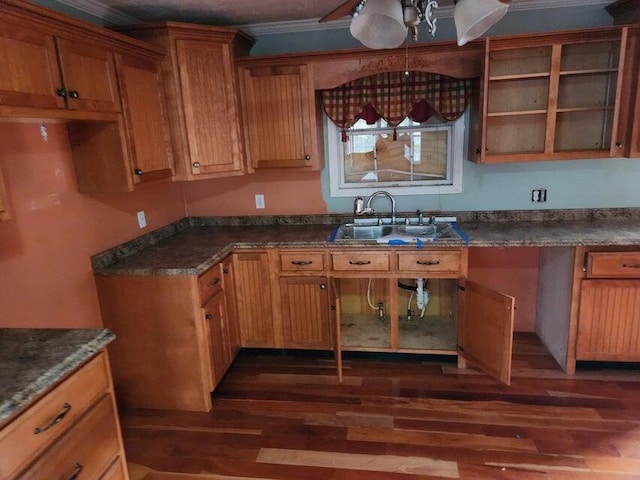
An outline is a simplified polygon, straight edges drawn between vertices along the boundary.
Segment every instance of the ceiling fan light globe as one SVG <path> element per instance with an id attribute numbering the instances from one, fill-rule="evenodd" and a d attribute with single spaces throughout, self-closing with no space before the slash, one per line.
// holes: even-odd
<path id="1" fill-rule="evenodd" d="M 386 49 L 399 47 L 404 41 L 407 35 L 407 27 L 404 22 L 403 11 L 400 2 L 396 0 L 368 0 L 358 15 L 354 17 L 351 23 L 350 28 L 351 35 L 359 41 L 365 46 L 372 49 Z"/>
<path id="2" fill-rule="evenodd" d="M 502 18 L 508 12 L 509 4 L 499 0 L 458 0 L 455 7 L 454 14 L 454 19 L 457 35 L 457 45 L 462 46 L 468 42 L 479 37 Z"/>

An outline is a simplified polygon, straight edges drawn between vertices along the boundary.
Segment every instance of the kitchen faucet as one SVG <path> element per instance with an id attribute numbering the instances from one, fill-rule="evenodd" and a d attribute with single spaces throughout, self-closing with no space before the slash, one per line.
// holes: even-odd
<path id="1" fill-rule="evenodd" d="M 374 199 L 379 196 L 386 196 L 391 202 L 391 223 L 394 224 L 396 223 L 396 202 L 394 197 L 389 193 L 385 191 L 377 191 L 372 194 L 366 201 L 366 205 L 361 197 L 356 197 L 354 201 L 354 213 L 357 215 L 371 215 L 375 211 L 371 208 L 371 204 Z"/>

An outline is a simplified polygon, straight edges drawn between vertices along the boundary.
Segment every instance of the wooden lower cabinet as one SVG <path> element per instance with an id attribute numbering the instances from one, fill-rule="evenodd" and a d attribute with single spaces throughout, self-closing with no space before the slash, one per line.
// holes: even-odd
<path id="1" fill-rule="evenodd" d="M 229 322 L 226 305 L 225 296 L 222 291 L 219 291 L 211 297 L 203 307 L 210 340 L 210 354 L 212 365 L 212 390 L 219 383 L 233 360 L 233 355 L 231 350 L 229 334 Z"/>
<path id="2" fill-rule="evenodd" d="M 640 361 L 640 251 L 630 249 L 614 251 L 590 251 L 585 254 L 585 279 L 581 280 L 576 349 L 576 360 L 629 361 Z"/>
<path id="3" fill-rule="evenodd" d="M 115 333 L 117 338 L 110 346 L 113 359 L 113 375 L 119 401 L 126 407 L 199 411 L 209 411 L 211 407 L 211 393 L 238 351 L 236 346 L 231 347 L 227 313 L 226 298 L 223 288 L 224 283 L 221 265 L 217 264 L 199 276 L 187 275 L 95 276 L 104 324 Z"/>
<path id="4" fill-rule="evenodd" d="M 129 480 L 124 453 L 106 352 L 100 352 L 0 431 L 0 477 L 5 480 L 16 480 L 77 478 L 115 480 Z"/>
<path id="5" fill-rule="evenodd" d="M 228 256 L 221 264 L 223 283 L 223 290 L 225 297 L 225 301 L 228 324 L 229 347 L 232 355 L 234 358 L 241 349 L 241 341 L 238 320 L 236 292 L 234 277 L 234 268 L 232 256 Z"/>
<path id="6" fill-rule="evenodd" d="M 240 333 L 241 346 L 246 347 L 264 347 L 268 348 L 276 346 L 276 338 L 273 318 L 270 259 L 267 252 L 257 252 L 253 253 L 233 253 L 234 280 L 236 293 L 238 322 Z"/>
<path id="7" fill-rule="evenodd" d="M 328 285 L 326 277 L 280 277 L 280 289 L 284 348 L 330 349 L 332 345 L 329 320 L 329 306 Z"/>

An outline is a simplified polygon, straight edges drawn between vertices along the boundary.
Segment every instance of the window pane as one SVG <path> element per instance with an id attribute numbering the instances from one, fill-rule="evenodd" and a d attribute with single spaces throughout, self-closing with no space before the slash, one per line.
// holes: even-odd
<path id="1" fill-rule="evenodd" d="M 390 182 L 397 183 L 410 182 L 439 181 L 447 178 L 447 168 L 449 129 L 445 129 L 398 132 L 395 142 L 391 133 L 352 133 L 348 136 L 348 140 L 344 145 L 344 173 L 343 178 L 346 183 L 373 183 Z"/>

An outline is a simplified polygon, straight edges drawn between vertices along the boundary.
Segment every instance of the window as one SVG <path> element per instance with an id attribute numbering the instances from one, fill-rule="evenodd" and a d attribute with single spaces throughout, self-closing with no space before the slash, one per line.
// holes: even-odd
<path id="1" fill-rule="evenodd" d="M 328 146 L 328 162 L 331 197 L 369 195 L 378 190 L 386 190 L 395 195 L 458 193 L 462 192 L 462 172 L 465 114 L 454 122 L 444 121 L 433 117 L 427 122 L 420 124 L 407 118 L 396 129 L 397 140 L 393 140 L 394 130 L 382 119 L 370 126 L 362 119 L 346 131 L 347 142 L 341 141 L 342 132 L 332 121 L 325 117 L 325 128 Z"/>

